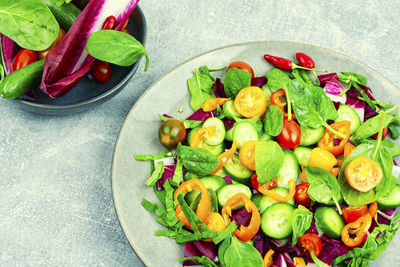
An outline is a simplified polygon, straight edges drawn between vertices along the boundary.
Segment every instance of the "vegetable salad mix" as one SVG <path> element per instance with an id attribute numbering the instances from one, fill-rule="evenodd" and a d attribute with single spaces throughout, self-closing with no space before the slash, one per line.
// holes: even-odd
<path id="1" fill-rule="evenodd" d="M 158 115 L 162 121 L 158 134 L 160 142 L 168 149 L 156 155 L 135 155 L 135 160 L 151 160 L 152 174 L 144 184 L 153 188 L 161 204 L 152 203 L 143 198 L 142 206 L 156 215 L 157 222 L 165 227 L 154 234 L 175 239 L 176 243 L 184 245 L 183 265 L 228 266 L 306 266 L 309 262 L 322 266 L 367 266 L 371 260 L 376 260 L 389 244 L 400 225 L 399 215 L 394 212 L 400 204 L 400 187 L 397 183 L 399 168 L 393 159 L 400 151 L 396 144 L 387 138 L 388 132 L 396 140 L 399 136 L 398 128 L 400 121 L 395 112 L 397 108 L 375 100 L 364 76 L 351 72 L 333 73 L 317 76 L 314 61 L 305 53 L 296 53 L 297 64 L 287 59 L 268 55 L 263 56 L 273 67 L 262 77 L 254 77 L 254 71 L 247 62 L 238 61 L 231 63 L 226 69 L 223 82 L 211 74 L 225 69 L 210 69 L 206 66 L 201 66 L 187 82 L 191 94 L 190 105 L 196 111 L 187 119 L 172 118 L 166 114 Z"/>

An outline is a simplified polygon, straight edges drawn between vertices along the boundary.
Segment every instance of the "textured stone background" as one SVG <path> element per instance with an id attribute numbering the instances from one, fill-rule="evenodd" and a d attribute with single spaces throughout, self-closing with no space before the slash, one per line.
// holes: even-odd
<path id="1" fill-rule="evenodd" d="M 1 101 L 0 106 L 0 224 L 0 266 L 46 265 L 59 266 L 93 265 L 98 266 L 139 266 L 143 265 L 129 245 L 121 229 L 113 206 L 110 181 L 112 153 L 117 135 L 127 113 L 141 94 L 164 73 L 177 64 L 202 52 L 222 46 L 242 42 L 268 40 L 303 42 L 335 50 L 354 58 L 377 70 L 398 86 L 400 82 L 399 70 L 400 56 L 398 50 L 400 46 L 400 1 L 325 1 L 205 0 L 201 1 L 187 0 L 142 0 L 140 5 L 147 19 L 148 29 L 147 50 L 152 61 L 148 73 L 142 72 L 143 64 L 126 89 L 110 101 L 89 111 L 75 115 L 56 117 L 38 115 L 25 112 L 9 101 Z M 395 248 L 389 248 L 387 253 L 396 253 Z"/>

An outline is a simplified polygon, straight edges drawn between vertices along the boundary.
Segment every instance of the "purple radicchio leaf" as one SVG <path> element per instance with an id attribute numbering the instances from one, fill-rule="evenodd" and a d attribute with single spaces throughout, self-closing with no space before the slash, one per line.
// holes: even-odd
<path id="1" fill-rule="evenodd" d="M 267 83 L 267 78 L 264 76 L 260 76 L 262 77 L 254 77 L 251 81 L 251 86 L 256 86 L 261 88 L 263 86 Z"/>
<path id="2" fill-rule="evenodd" d="M 157 184 L 157 189 L 160 191 L 164 190 L 163 184 L 167 179 L 171 180 L 173 177 L 176 167 L 176 163 L 173 164 L 164 166 L 164 172 L 161 178 L 157 181 L 156 186 Z"/>
<path id="3" fill-rule="evenodd" d="M 235 122 L 232 120 L 230 120 L 225 118 L 221 120 L 223 121 L 226 131 L 231 130 L 229 129 L 233 128 Z"/>
<path id="4" fill-rule="evenodd" d="M 238 225 L 248 226 L 251 220 L 251 213 L 248 213 L 246 209 L 244 208 L 242 208 L 236 212 L 232 215 L 232 220 L 236 222 L 237 226 Z"/>
<path id="5" fill-rule="evenodd" d="M 205 120 L 209 118 L 214 117 L 214 116 L 213 112 L 204 112 L 201 107 L 186 119 L 189 120 L 203 121 L 204 122 Z"/>
<path id="6" fill-rule="evenodd" d="M 323 87 L 324 87 L 327 81 L 333 80 L 337 80 L 337 81 L 339 80 L 338 77 L 337 73 L 329 73 L 327 74 L 319 75 L 318 78 L 320 82 L 320 86 Z"/>
<path id="7" fill-rule="evenodd" d="M 217 78 L 212 88 L 214 93 L 216 97 L 221 98 L 225 98 L 227 97 L 224 91 L 224 86 L 220 79 L 221 78 Z"/>
<path id="8" fill-rule="evenodd" d="M 6 36 L 0 34 L 1 50 L 2 60 L 3 64 L 6 74 L 9 74 L 13 72 L 12 63 L 13 58 L 16 54 L 18 45 L 12 40 Z"/>

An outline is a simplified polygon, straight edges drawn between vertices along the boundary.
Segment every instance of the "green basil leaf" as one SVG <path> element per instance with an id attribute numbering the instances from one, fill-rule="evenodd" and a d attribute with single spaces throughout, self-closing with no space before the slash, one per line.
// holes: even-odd
<path id="1" fill-rule="evenodd" d="M 298 208 L 295 209 L 293 213 L 292 220 L 292 228 L 293 232 L 292 239 L 292 246 L 294 246 L 297 244 L 299 237 L 300 237 L 310 228 L 312 221 L 313 217 L 313 213 L 303 206 L 299 204 Z"/>
<path id="2" fill-rule="evenodd" d="M 95 58 L 104 61 L 120 66 L 130 66 L 137 62 L 144 55 L 146 59 L 145 71 L 147 71 L 149 63 L 149 58 L 147 53 L 145 49 L 141 43 L 129 34 L 120 31 L 110 30 L 102 30 L 92 33 L 86 44 L 86 49 L 89 54 Z"/>
<path id="3" fill-rule="evenodd" d="M 201 108 L 203 104 L 207 99 L 216 97 L 215 96 L 212 87 L 214 83 L 213 81 L 208 75 L 204 74 L 199 74 L 197 70 L 194 70 L 194 76 L 188 79 L 187 82 L 189 90 L 191 94 L 191 97 L 190 104 L 193 109 L 193 110 L 197 110 Z"/>
<path id="4" fill-rule="evenodd" d="M 187 129 L 191 128 L 195 128 L 203 124 L 203 122 L 201 121 L 193 120 L 177 119 L 178 120 L 183 123 L 184 127 Z M 158 117 L 163 121 L 165 121 L 173 118 L 166 117 L 162 115 L 158 114 Z M 176 119 L 175 117 L 174 119 Z"/>
<path id="5" fill-rule="evenodd" d="M 360 84 L 364 86 L 367 86 L 368 79 L 364 76 L 363 75 L 352 72 L 342 72 L 341 71 L 342 75 L 339 75 L 339 80 L 344 83 L 349 85 L 350 83 L 354 82 Z"/>
<path id="6" fill-rule="evenodd" d="M 179 261 L 181 262 L 189 260 L 194 260 L 198 262 L 200 264 L 204 265 L 206 267 L 218 267 L 212 260 L 207 257 L 203 255 L 203 256 L 199 257 L 201 256 L 184 257 L 178 260 Z"/>
<path id="7" fill-rule="evenodd" d="M 248 87 L 251 85 L 251 74 L 248 72 L 244 70 L 234 68 L 230 68 L 226 73 L 224 81 L 224 88 L 225 94 L 229 97 L 234 98 L 241 89 Z"/>
<path id="8" fill-rule="evenodd" d="M 284 160 L 284 154 L 281 148 L 277 142 L 273 141 L 269 141 L 263 142 L 263 141 L 257 143 L 255 150 L 255 164 L 258 182 L 262 184 L 266 183 L 276 177 L 283 164 Z"/>
<path id="9" fill-rule="evenodd" d="M 55 18 L 48 7 L 40 0 L 2 0 L 0 3 L 0 33 L 3 34 L 11 39 L 23 48 L 31 50 L 40 51 L 45 50 L 51 46 L 58 36 L 60 28 Z"/>
<path id="10" fill-rule="evenodd" d="M 227 267 L 245 266 L 248 267 L 258 267 L 263 266 L 263 260 L 260 254 L 254 246 L 248 243 L 243 242 L 239 240 L 234 236 L 232 236 L 230 245 L 225 251 L 223 257 L 225 265 Z"/>
<path id="11" fill-rule="evenodd" d="M 359 143 L 361 139 L 362 140 L 365 139 L 375 134 L 379 131 L 380 125 L 380 120 L 383 115 L 385 115 L 384 119 L 383 128 L 386 128 L 390 123 L 393 119 L 393 116 L 387 114 L 382 113 L 378 115 L 369 119 L 360 125 L 358 129 L 356 131 L 353 138 L 355 142 Z"/>
<path id="12" fill-rule="evenodd" d="M 266 134 L 273 136 L 277 136 L 281 133 L 283 125 L 283 114 L 282 112 L 277 106 L 273 105 L 269 105 L 267 108 L 264 118 L 264 130 Z"/>
<path id="13" fill-rule="evenodd" d="M 182 161 L 185 168 L 189 171 L 200 176 L 205 176 L 209 174 L 219 166 L 219 161 L 217 157 L 213 155 L 208 151 L 202 148 L 196 147 L 182 146 L 184 145 L 179 144 L 177 148 L 177 155 L 178 159 Z"/>
<path id="14" fill-rule="evenodd" d="M 267 80 L 267 85 L 271 92 L 275 92 L 279 90 L 280 89 L 284 89 L 286 93 L 288 88 L 291 81 L 291 80 L 287 73 L 277 68 L 272 68 L 267 72 L 266 77 L 268 81 Z"/>

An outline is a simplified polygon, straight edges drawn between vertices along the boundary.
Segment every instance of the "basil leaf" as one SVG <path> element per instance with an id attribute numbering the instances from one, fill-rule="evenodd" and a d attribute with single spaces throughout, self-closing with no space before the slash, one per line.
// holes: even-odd
<path id="1" fill-rule="evenodd" d="M 291 81 L 291 80 L 287 73 L 277 68 L 272 68 L 267 72 L 266 77 L 268 81 L 267 80 L 267 85 L 271 92 L 275 92 L 279 90 L 280 89 L 284 89 L 286 93 Z"/>
<path id="2" fill-rule="evenodd" d="M 193 120 L 189 120 L 173 118 L 173 119 L 176 119 L 183 123 L 184 127 L 187 129 L 191 128 L 195 128 L 201 125 L 202 125 L 203 122 L 201 121 Z M 163 121 L 165 121 L 172 118 L 168 117 L 158 114 L 158 117 Z"/>
<path id="3" fill-rule="evenodd" d="M 310 186 L 307 192 L 311 199 L 317 202 L 325 204 L 329 204 L 330 200 L 332 199 L 337 207 L 340 214 L 341 212 L 340 207 L 338 203 L 341 194 L 339 185 L 335 177 L 328 171 L 324 169 L 318 167 L 310 166 L 306 166 L 305 171 L 306 176 Z"/>
<path id="4" fill-rule="evenodd" d="M 379 131 L 380 125 L 380 120 L 383 115 L 384 117 L 383 128 L 386 128 L 390 123 L 393 119 L 393 116 L 392 116 L 388 114 L 382 113 L 378 115 L 369 119 L 360 125 L 358 129 L 356 131 L 354 135 L 354 141 L 358 143 L 362 140 L 371 136 L 375 134 Z"/>
<path id="5" fill-rule="evenodd" d="M 266 183 L 276 177 L 283 164 L 284 158 L 284 154 L 281 148 L 277 142 L 273 141 L 268 141 L 264 142 L 262 141 L 257 143 L 255 150 L 255 164 L 258 182 L 262 184 Z"/>
<path id="6" fill-rule="evenodd" d="M 59 33 L 60 28 L 56 20 L 48 7 L 40 0 L 2 0 L 0 3 L 0 33 L 3 34 L 11 39 L 23 48 L 38 51 L 46 50 L 56 39 Z"/>
<path id="7" fill-rule="evenodd" d="M 154 186 L 156 183 L 162 176 L 164 172 L 164 162 L 162 161 L 158 161 L 156 164 L 155 169 L 152 173 L 150 177 L 146 181 L 144 184 L 148 186 Z"/>
<path id="8" fill-rule="evenodd" d="M 313 213 L 303 206 L 299 204 L 298 208 L 295 209 L 293 213 L 292 220 L 292 229 L 293 233 L 292 238 L 292 246 L 294 246 L 297 244 L 299 237 L 300 237 L 310 228 L 312 221 L 313 217 Z"/>
<path id="9" fill-rule="evenodd" d="M 208 151 L 202 148 L 196 147 L 182 146 L 184 145 L 179 144 L 177 148 L 177 158 L 182 161 L 185 168 L 189 171 L 200 176 L 204 176 L 209 174 L 219 166 L 219 161 L 217 157 L 213 155 Z"/>
<path id="10" fill-rule="evenodd" d="M 273 136 L 277 136 L 281 133 L 283 125 L 283 114 L 282 112 L 277 106 L 273 105 L 269 105 L 266 111 L 264 118 L 264 130 L 266 134 Z"/>
<path id="11" fill-rule="evenodd" d="M 239 240 L 234 236 L 232 236 L 230 245 L 225 251 L 223 256 L 224 262 L 226 267 L 234 267 L 239 266 L 254 267 L 258 267 L 263 266 L 263 260 L 260 254 L 254 246 L 248 243 L 243 242 Z"/>
<path id="12" fill-rule="evenodd" d="M 248 72 L 244 70 L 234 68 L 230 68 L 226 73 L 224 81 L 224 88 L 225 94 L 229 97 L 234 98 L 241 89 L 248 87 L 251 85 L 251 74 Z"/>
<path id="13" fill-rule="evenodd" d="M 190 104 L 193 109 L 193 110 L 197 110 L 201 108 L 203 104 L 207 99 L 216 97 L 215 96 L 212 87 L 214 83 L 213 81 L 208 75 L 204 74 L 199 74 L 197 70 L 195 68 L 194 72 L 194 76 L 188 79 L 187 82 L 189 90 L 191 94 L 191 97 Z"/>
<path id="14" fill-rule="evenodd" d="M 120 66 L 130 66 L 137 62 L 144 55 L 146 59 L 145 71 L 147 71 L 149 63 L 149 58 L 147 53 L 145 49 L 141 43 L 129 34 L 120 31 L 110 30 L 101 30 L 91 34 L 86 44 L 86 49 L 89 54 L 95 58 L 104 61 Z"/>
<path id="15" fill-rule="evenodd" d="M 199 257 L 201 256 L 184 257 L 178 260 L 180 262 L 186 261 L 189 260 L 194 260 L 198 262 L 200 264 L 204 265 L 206 267 L 218 267 L 212 260 L 207 257 L 203 255 L 203 256 Z"/>
<path id="16" fill-rule="evenodd" d="M 340 72 L 343 74 L 338 77 L 340 81 L 348 85 L 354 82 L 360 84 L 364 86 L 367 86 L 368 79 L 364 76 L 363 75 L 352 72 Z"/>

